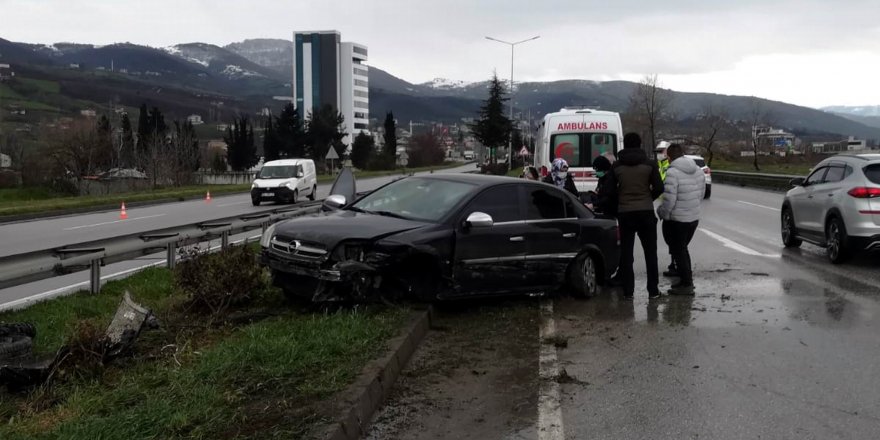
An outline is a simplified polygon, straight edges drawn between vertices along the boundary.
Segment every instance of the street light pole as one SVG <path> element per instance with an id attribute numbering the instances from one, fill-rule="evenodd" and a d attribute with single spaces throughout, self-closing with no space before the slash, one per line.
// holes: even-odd
<path id="1" fill-rule="evenodd" d="M 509 45 L 511 49 L 511 63 L 510 86 L 510 92 L 509 119 L 513 125 L 514 86 L 514 47 L 519 44 L 534 40 L 541 37 L 537 36 L 516 42 L 509 42 L 486 36 L 486 39 Z M 513 154 L 512 147 L 512 132 L 509 136 L 508 151 L 508 170 L 512 168 L 512 158 Z"/>

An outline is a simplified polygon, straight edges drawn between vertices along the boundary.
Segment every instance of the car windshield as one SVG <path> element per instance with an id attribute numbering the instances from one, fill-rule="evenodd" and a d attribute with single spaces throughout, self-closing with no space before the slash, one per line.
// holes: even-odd
<path id="1" fill-rule="evenodd" d="M 549 151 L 549 158 L 550 162 L 557 158 L 561 158 L 565 159 L 569 166 L 575 168 L 590 168 L 594 159 L 601 155 L 613 155 L 615 151 L 615 147 L 617 140 L 615 134 L 605 133 L 573 133 L 569 134 L 554 134 L 551 138 L 551 143 L 552 147 Z"/>
<path id="2" fill-rule="evenodd" d="M 257 177 L 261 179 L 269 179 L 292 178 L 296 176 L 299 166 L 297 165 L 282 165 L 278 166 L 264 166 L 260 171 Z"/>
<path id="3" fill-rule="evenodd" d="M 439 179 L 407 178 L 390 184 L 366 196 L 352 205 L 350 209 L 402 218 L 431 221 L 435 222 L 440 220 L 468 194 L 475 185 L 467 183 Z"/>

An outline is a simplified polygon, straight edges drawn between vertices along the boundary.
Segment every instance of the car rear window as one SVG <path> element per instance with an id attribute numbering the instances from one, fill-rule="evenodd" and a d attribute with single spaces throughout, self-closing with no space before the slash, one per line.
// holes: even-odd
<path id="1" fill-rule="evenodd" d="M 880 184 L 880 164 L 872 164 L 864 167 L 864 172 L 867 178 L 872 182 L 876 184 Z"/>
<path id="2" fill-rule="evenodd" d="M 703 159 L 694 159 L 694 161 L 697 165 L 697 166 L 701 167 L 701 168 L 706 166 L 705 160 Z"/>
<path id="3" fill-rule="evenodd" d="M 557 158 L 564 158 L 570 167 L 585 168 L 592 167 L 592 161 L 597 157 L 601 155 L 614 157 L 617 142 L 616 135 L 605 133 L 573 133 L 569 134 L 556 134 L 551 137 L 551 148 L 549 152 L 549 158 L 550 162 Z"/>

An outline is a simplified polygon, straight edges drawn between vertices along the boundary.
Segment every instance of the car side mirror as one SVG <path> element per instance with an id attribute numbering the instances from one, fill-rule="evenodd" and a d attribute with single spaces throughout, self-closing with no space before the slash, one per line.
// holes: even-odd
<path id="1" fill-rule="evenodd" d="M 326 208 L 333 210 L 341 209 L 343 207 L 347 204 L 347 200 L 345 196 L 337 194 L 328 196 L 324 201 L 322 205 Z"/>
<path id="2" fill-rule="evenodd" d="M 801 186 L 805 186 L 805 179 L 803 178 L 793 178 L 795 179 L 791 179 L 789 183 L 793 187 Z"/>
<path id="3" fill-rule="evenodd" d="M 469 215 L 465 221 L 465 226 L 475 228 L 486 228 L 494 226 L 494 221 L 492 217 L 486 213 L 480 212 L 474 212 Z"/>

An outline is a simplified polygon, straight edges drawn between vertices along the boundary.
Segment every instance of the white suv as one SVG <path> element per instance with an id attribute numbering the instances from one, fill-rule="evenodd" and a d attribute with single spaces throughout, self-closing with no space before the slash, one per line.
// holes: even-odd
<path id="1" fill-rule="evenodd" d="M 824 160 L 818 164 L 808 177 L 791 180 L 793 187 L 786 195 L 782 205 L 781 218 L 781 229 L 783 242 L 786 247 L 799 247 L 803 240 L 826 248 L 826 253 L 831 262 L 836 264 L 844 261 L 856 251 L 880 250 L 880 154 L 860 154 L 856 155 L 838 155 Z"/>

